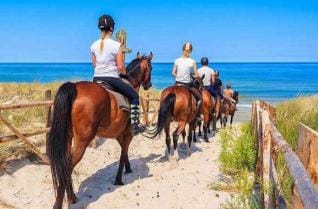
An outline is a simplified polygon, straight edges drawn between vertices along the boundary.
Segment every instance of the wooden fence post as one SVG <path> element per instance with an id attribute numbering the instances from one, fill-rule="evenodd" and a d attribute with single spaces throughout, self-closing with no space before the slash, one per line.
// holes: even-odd
<path id="1" fill-rule="evenodd" d="M 46 106 L 47 114 L 47 119 L 46 128 L 51 127 L 52 121 L 52 105 L 48 105 Z M 52 99 L 52 92 L 51 90 L 47 90 L 46 92 L 45 90 L 45 101 L 51 101 Z M 48 154 L 48 148 L 47 150 L 48 140 L 50 132 L 47 132 L 46 135 L 46 154 Z"/>
<path id="2" fill-rule="evenodd" d="M 298 154 L 300 160 L 304 166 L 311 180 L 316 188 L 317 190 L 318 188 L 318 133 L 304 124 L 300 123 L 298 130 L 298 137 L 297 156 Z M 294 208 L 304 208 L 304 207 L 300 198 L 300 194 L 298 192 L 295 188 L 293 188 L 293 192 L 292 203 Z"/>
<path id="3" fill-rule="evenodd" d="M 262 184 L 262 191 L 264 191 L 264 208 L 267 209 L 274 209 L 275 207 L 275 200 L 273 197 L 274 193 L 273 188 L 274 187 L 273 182 L 272 170 L 271 143 L 271 134 L 270 121 L 269 114 L 266 109 L 262 111 L 262 134 L 263 154 L 263 158 L 262 177 L 263 175 Z M 265 102 L 265 106 L 266 108 L 266 104 Z"/>

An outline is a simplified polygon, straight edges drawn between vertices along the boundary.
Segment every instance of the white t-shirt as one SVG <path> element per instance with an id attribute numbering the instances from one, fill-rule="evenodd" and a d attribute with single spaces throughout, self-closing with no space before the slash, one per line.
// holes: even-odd
<path id="1" fill-rule="evenodd" d="M 102 53 L 100 50 L 100 45 L 102 40 L 100 39 L 94 42 L 91 47 L 91 52 L 95 55 L 96 59 L 96 65 L 94 73 L 94 77 L 119 77 L 119 74 L 116 61 L 117 54 L 119 51 L 121 45 L 120 43 L 109 38 L 105 38 L 104 41 L 104 47 Z"/>
<path id="2" fill-rule="evenodd" d="M 191 81 L 190 74 L 191 70 L 191 68 L 192 70 L 195 63 L 194 59 L 181 57 L 177 59 L 176 59 L 174 64 L 175 64 L 177 72 L 176 73 L 176 81 L 182 82 L 185 83 L 190 83 Z"/>
<path id="3" fill-rule="evenodd" d="M 202 66 L 202 67 L 198 69 L 198 74 L 199 72 L 200 77 L 202 77 L 204 73 L 205 76 L 203 80 L 204 87 L 205 86 L 209 86 L 211 85 L 210 80 L 211 82 L 211 78 L 214 73 L 214 70 L 211 68 L 207 66 Z"/>

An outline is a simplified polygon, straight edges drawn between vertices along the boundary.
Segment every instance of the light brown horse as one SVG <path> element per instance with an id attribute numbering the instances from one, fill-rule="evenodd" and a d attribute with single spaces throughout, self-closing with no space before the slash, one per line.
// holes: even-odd
<path id="1" fill-rule="evenodd" d="M 190 154 L 190 150 L 192 139 L 192 134 L 194 130 L 195 126 L 196 120 L 195 121 L 197 111 L 196 106 L 196 101 L 194 97 L 190 92 L 188 88 L 183 86 L 172 86 L 163 90 L 160 101 L 160 105 L 157 124 L 153 132 L 152 133 L 148 132 L 149 135 L 147 137 L 153 138 L 157 136 L 164 128 L 166 137 L 166 144 L 169 156 L 171 152 L 170 124 L 173 121 L 178 122 L 178 126 L 173 133 L 173 140 L 174 150 L 176 150 L 179 136 L 182 134 L 184 140 L 186 133 L 185 128 L 187 124 L 189 124 L 188 137 L 188 154 Z M 201 83 L 203 78 L 194 78 L 193 84 L 197 82 Z M 200 79 L 200 81 L 196 80 Z"/>
<path id="2" fill-rule="evenodd" d="M 202 92 L 202 102 L 201 111 L 200 111 L 203 116 L 203 126 L 204 140 L 209 143 L 207 133 L 210 132 L 210 127 L 211 121 L 213 122 L 215 115 L 215 110 L 216 100 L 211 95 L 208 90 L 203 89 Z M 199 136 L 201 136 L 201 127 L 202 123 L 201 120 L 198 124 L 199 130 Z M 194 132 L 194 136 L 193 141 L 196 142 L 196 136 Z M 216 135 L 215 134 L 215 132 L 213 129 L 212 131 L 212 136 Z"/>
<path id="3" fill-rule="evenodd" d="M 221 118 L 220 123 L 221 121 L 221 127 L 226 127 L 227 122 L 229 114 L 231 116 L 230 121 L 230 125 L 232 126 L 233 119 L 236 109 L 236 105 L 239 101 L 239 92 L 235 91 L 234 92 L 232 98 L 237 102 L 233 103 L 228 99 L 226 98 L 225 97 L 222 103 L 221 110 Z"/>
<path id="4" fill-rule="evenodd" d="M 77 163 L 81 160 L 86 149 L 90 142 L 97 136 L 108 138 L 115 138 L 119 143 L 121 147 L 121 153 L 118 170 L 115 182 L 116 185 L 123 185 L 122 178 L 122 174 L 124 166 L 127 173 L 132 172 L 128 157 L 128 148 L 132 138 L 129 120 L 129 112 L 123 109 L 120 109 L 114 96 L 106 91 L 102 86 L 88 81 L 83 81 L 75 83 L 67 82 L 60 87 L 55 98 L 53 120 L 49 139 L 47 144 L 51 167 L 54 188 L 56 192 L 56 201 L 54 207 L 56 209 L 61 209 L 65 192 L 66 191 L 69 203 L 76 203 L 76 197 L 73 190 L 71 174 Z M 140 57 L 132 61 L 127 67 L 127 75 L 128 79 L 137 92 L 141 85 L 148 90 L 151 86 L 151 65 L 152 53 L 148 56 Z"/>

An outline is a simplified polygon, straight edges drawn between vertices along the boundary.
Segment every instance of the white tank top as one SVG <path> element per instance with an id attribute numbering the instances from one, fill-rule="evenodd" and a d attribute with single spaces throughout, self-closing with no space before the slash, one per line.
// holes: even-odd
<path id="1" fill-rule="evenodd" d="M 179 57 L 181 58 L 176 59 L 174 65 L 175 63 L 176 69 L 176 81 L 182 82 L 185 83 L 190 83 L 191 81 L 190 75 L 191 71 L 191 69 L 193 69 L 195 62 L 193 59 L 189 58 Z"/>
<path id="2" fill-rule="evenodd" d="M 104 47 L 102 53 L 100 50 L 100 45 L 102 40 L 100 39 L 94 42 L 91 47 L 91 52 L 95 55 L 96 59 L 96 66 L 94 72 L 94 77 L 119 77 L 119 74 L 116 61 L 117 54 L 120 48 L 120 43 L 109 38 L 105 38 L 104 41 Z"/>

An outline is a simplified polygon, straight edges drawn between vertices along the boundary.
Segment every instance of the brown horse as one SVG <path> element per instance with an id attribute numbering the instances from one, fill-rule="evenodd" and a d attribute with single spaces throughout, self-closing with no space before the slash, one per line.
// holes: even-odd
<path id="1" fill-rule="evenodd" d="M 239 92 L 235 91 L 234 92 L 232 97 L 235 101 L 235 103 L 233 103 L 228 99 L 224 98 L 223 103 L 222 101 L 221 114 L 221 118 L 220 123 L 221 121 L 221 127 L 226 127 L 227 122 L 228 118 L 228 114 L 229 115 L 231 116 L 230 123 L 231 127 L 232 125 L 233 119 L 236 109 L 236 105 L 239 101 Z"/>
<path id="2" fill-rule="evenodd" d="M 196 120 L 195 121 L 197 111 L 196 106 L 196 101 L 194 97 L 190 92 L 188 88 L 184 86 L 180 86 L 176 86 L 172 86 L 165 89 L 164 90 L 161 95 L 159 112 L 158 116 L 158 120 L 155 129 L 151 134 L 149 131 L 147 137 L 153 138 L 157 136 L 164 128 L 166 136 L 166 144 L 169 156 L 171 152 L 170 123 L 173 121 L 178 122 L 178 126 L 173 133 L 173 140 L 174 150 L 176 150 L 179 136 L 182 134 L 184 141 L 186 134 L 185 128 L 187 124 L 189 124 L 188 137 L 188 154 L 190 154 L 190 150 L 192 139 L 192 134 L 194 130 L 195 126 Z M 196 87 L 196 83 L 202 83 L 202 78 L 193 79 L 193 83 Z"/>
<path id="3" fill-rule="evenodd" d="M 216 100 L 211 95 L 208 90 L 203 89 L 202 92 L 202 97 L 203 103 L 202 101 L 201 111 L 200 111 L 203 116 L 203 126 L 204 140 L 209 143 L 207 133 L 210 132 L 210 127 L 211 121 L 213 122 L 215 115 L 215 110 Z M 201 127 L 202 123 L 201 120 L 198 124 L 199 130 L 199 136 L 201 136 Z M 216 135 L 215 134 L 214 128 L 212 131 L 212 136 Z M 193 141 L 196 142 L 196 136 L 194 132 L 194 137 Z"/>
<path id="4" fill-rule="evenodd" d="M 97 136 L 108 138 L 115 138 L 119 143 L 121 147 L 121 153 L 118 170 L 115 183 L 117 185 L 123 185 L 122 180 L 122 174 L 124 166 L 127 173 L 132 172 L 128 157 L 128 148 L 132 138 L 129 120 L 129 111 L 119 108 L 115 97 L 98 84 L 86 81 L 82 81 L 75 83 L 67 82 L 60 87 L 55 98 L 54 105 L 54 112 L 50 135 L 47 146 L 50 160 L 53 181 L 53 185 L 56 192 L 56 200 L 54 208 L 61 209 L 65 192 L 66 191 L 69 203 L 76 203 L 76 197 L 73 190 L 71 174 L 75 166 L 81 159 L 89 143 Z M 151 65 L 152 53 L 148 56 L 140 57 L 132 61 L 127 67 L 127 78 L 134 88 L 138 91 L 141 85 L 148 90 L 151 86 Z"/>
<path id="5" fill-rule="evenodd" d="M 214 116 L 212 118 L 212 131 L 215 135 L 217 129 L 216 126 L 217 126 L 217 122 L 221 117 L 221 110 L 222 102 L 220 94 L 219 96 L 218 94 L 216 98 L 217 99 L 213 98 L 215 101 L 214 112 Z"/>

